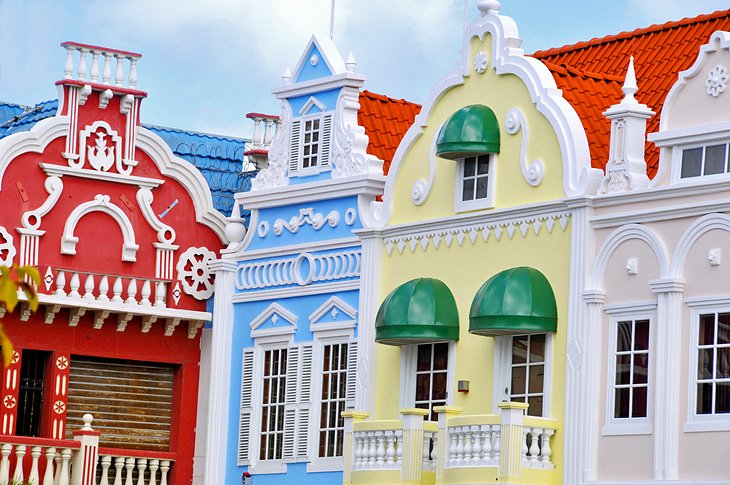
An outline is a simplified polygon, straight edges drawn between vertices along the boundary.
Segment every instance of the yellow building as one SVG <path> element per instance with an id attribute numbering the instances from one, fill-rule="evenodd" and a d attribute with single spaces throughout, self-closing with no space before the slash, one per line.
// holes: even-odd
<path id="1" fill-rule="evenodd" d="M 498 15 L 499 2 L 479 2 L 480 16 L 466 30 L 460 62 L 435 88 L 395 155 L 381 205 L 375 212 L 381 228 L 358 232 L 363 241 L 363 286 L 371 288 L 361 296 L 360 354 L 358 360 L 357 409 L 346 412 L 344 483 L 562 483 L 565 380 L 571 273 L 584 271 L 581 258 L 572 255 L 571 248 L 581 247 L 586 221 L 580 195 L 594 191 L 603 173 L 591 168 L 587 139 L 575 110 L 562 98 L 548 69 L 537 60 L 524 56 L 514 20 Z"/>

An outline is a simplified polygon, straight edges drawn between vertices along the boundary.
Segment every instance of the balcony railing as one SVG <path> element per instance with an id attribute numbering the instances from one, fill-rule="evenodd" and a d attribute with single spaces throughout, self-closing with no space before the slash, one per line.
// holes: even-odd
<path id="1" fill-rule="evenodd" d="M 418 409 L 401 410 L 402 420 L 366 421 L 367 414 L 351 411 L 345 412 L 345 483 L 354 483 L 378 481 L 383 482 L 458 483 L 464 481 L 467 472 L 473 479 L 475 472 L 482 481 L 519 482 L 524 469 L 534 470 L 538 473 L 552 473 L 555 467 L 552 458 L 551 440 L 556 430 L 556 421 L 551 419 L 524 416 L 527 406 L 523 403 L 500 403 L 500 414 L 476 415 L 462 415 L 459 408 L 444 406 L 435 408 L 440 417 L 438 423 L 423 421 L 427 411 Z"/>
<path id="2" fill-rule="evenodd" d="M 167 485 L 174 460 L 170 453 L 137 452 L 98 448 L 100 432 L 94 431 L 91 425 L 93 417 L 86 413 L 83 427 L 74 433 L 74 440 L 55 440 L 15 436 L 0 436 L 0 484 L 28 482 L 33 485 L 136 485 Z"/>

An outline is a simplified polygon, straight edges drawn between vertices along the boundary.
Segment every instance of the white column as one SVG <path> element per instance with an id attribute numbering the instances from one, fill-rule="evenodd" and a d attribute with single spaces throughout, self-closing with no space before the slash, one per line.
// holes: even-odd
<path id="1" fill-rule="evenodd" d="M 375 384 L 377 364 L 377 346 L 375 342 L 375 318 L 380 302 L 381 275 L 383 246 L 382 240 L 377 232 L 372 230 L 357 231 L 363 245 L 362 246 L 358 323 L 358 347 L 357 388 L 355 409 L 367 412 L 373 417 L 375 410 Z"/>
<path id="2" fill-rule="evenodd" d="M 680 434 L 679 419 L 680 359 L 676 357 L 681 354 L 682 299 L 685 284 L 682 278 L 667 278 L 649 281 L 650 286 L 657 295 L 656 323 L 654 326 L 656 338 L 655 352 L 656 372 L 654 408 L 655 419 L 654 432 L 654 480 L 674 480 L 678 479 L 679 438 Z"/>
<path id="3" fill-rule="evenodd" d="M 225 260 L 218 260 L 209 265 L 215 273 L 215 295 L 210 353 L 201 356 L 201 360 L 207 359 L 210 371 L 210 384 L 208 390 L 208 413 L 206 430 L 207 434 L 206 439 L 204 469 L 204 484 L 225 484 L 226 458 L 228 445 L 229 381 L 231 366 L 232 343 L 234 320 L 234 306 L 232 300 L 234 288 L 234 276 L 237 265 L 235 261 Z"/>

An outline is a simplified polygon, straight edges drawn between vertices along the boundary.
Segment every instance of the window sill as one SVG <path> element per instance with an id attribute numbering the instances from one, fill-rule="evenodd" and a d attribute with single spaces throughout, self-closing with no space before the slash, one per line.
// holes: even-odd
<path id="1" fill-rule="evenodd" d="M 692 420 L 684 424 L 683 429 L 684 432 L 703 432 L 726 431 L 730 431 L 730 416 L 724 415 L 715 419 Z"/>
<path id="2" fill-rule="evenodd" d="M 307 473 L 318 472 L 339 472 L 343 471 L 344 467 L 344 460 L 340 457 L 327 459 L 323 458 L 308 463 L 306 469 Z"/>
<path id="3" fill-rule="evenodd" d="M 653 432 L 653 425 L 649 422 L 643 421 L 638 423 L 613 423 L 605 425 L 602 429 L 602 436 L 642 435 L 651 435 Z"/>
<path id="4" fill-rule="evenodd" d="M 266 461 L 267 462 L 259 462 L 255 465 L 249 466 L 248 471 L 251 475 L 264 474 L 283 474 L 287 472 L 287 464 L 279 461 L 274 461 L 270 462 Z"/>

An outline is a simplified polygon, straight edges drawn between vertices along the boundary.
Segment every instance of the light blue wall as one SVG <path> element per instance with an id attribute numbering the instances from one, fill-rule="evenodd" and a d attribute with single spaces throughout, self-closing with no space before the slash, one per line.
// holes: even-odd
<path id="1" fill-rule="evenodd" d="M 321 52 L 317 49 L 316 45 L 312 44 L 309 50 L 299 73 L 295 73 L 294 82 L 300 82 L 332 76 L 333 72 L 329 68 Z M 314 66 L 309 62 L 313 55 L 317 55 L 320 61 Z"/>

